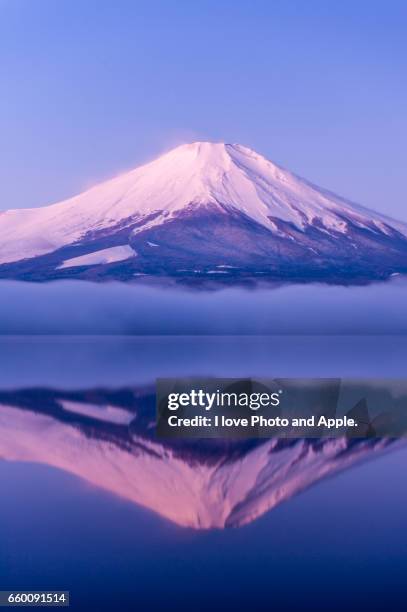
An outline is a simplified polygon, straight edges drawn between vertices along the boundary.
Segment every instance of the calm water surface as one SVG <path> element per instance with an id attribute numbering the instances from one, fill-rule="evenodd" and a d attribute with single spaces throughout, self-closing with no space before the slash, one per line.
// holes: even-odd
<path id="1" fill-rule="evenodd" d="M 113 436 L 107 448 L 116 447 L 117 430 L 70 413 L 69 422 L 50 405 L 46 393 L 74 393 L 89 398 L 97 387 L 114 391 L 122 387 L 150 385 L 157 376 L 196 375 L 331 376 L 404 377 L 407 360 L 407 344 L 403 336 L 303 336 L 254 337 L 62 337 L 9 337 L 0 339 L 0 393 L 8 393 L 13 405 L 0 408 L 3 414 L 0 441 L 4 460 L 0 462 L 1 503 L 0 508 L 0 577 L 2 589 L 70 589 L 73 609 L 123 610 L 292 609 L 332 609 L 405 609 L 405 574 L 407 567 L 407 538 L 406 534 L 407 488 L 406 484 L 407 448 L 397 445 L 376 453 L 368 450 L 361 459 L 327 479 L 319 479 L 304 491 L 296 490 L 286 501 L 234 528 L 199 529 L 177 523 L 166 516 L 175 497 L 169 497 L 162 513 L 115 493 L 106 484 L 108 463 L 100 463 L 99 485 L 54 465 L 67 460 L 69 447 L 57 459 L 49 454 L 53 448 L 63 449 L 72 426 L 80 435 L 73 463 L 86 465 L 107 436 Z M 159 494 L 166 481 L 154 480 L 145 464 L 136 463 L 148 476 L 142 494 Z M 27 406 L 21 398 L 22 390 L 43 389 L 44 395 Z M 179 492 L 189 476 L 187 470 L 177 475 Z M 129 481 L 134 467 L 122 463 L 122 472 Z M 169 464 L 164 460 L 156 478 Z"/>

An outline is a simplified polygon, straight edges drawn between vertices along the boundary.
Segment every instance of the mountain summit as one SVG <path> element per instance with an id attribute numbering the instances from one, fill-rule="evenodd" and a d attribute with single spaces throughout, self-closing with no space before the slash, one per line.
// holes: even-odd
<path id="1" fill-rule="evenodd" d="M 23 278 L 33 280 L 60 278 L 117 279 L 129 281 L 141 276 L 164 276 L 187 282 L 198 282 L 209 279 L 231 283 L 249 279 L 343 282 L 364 282 L 407 271 L 407 225 L 348 201 L 301 178 L 266 159 L 249 148 L 236 144 L 197 142 L 178 147 L 154 161 L 111 180 L 102 183 L 75 197 L 44 208 L 13 210 L 0 213 L 0 278 Z"/>

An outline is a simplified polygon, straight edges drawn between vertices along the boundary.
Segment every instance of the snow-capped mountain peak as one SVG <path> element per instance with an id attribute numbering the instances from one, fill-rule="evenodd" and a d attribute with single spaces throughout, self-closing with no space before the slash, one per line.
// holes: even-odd
<path id="1" fill-rule="evenodd" d="M 176 270 L 199 270 L 206 265 L 239 266 L 249 271 L 263 263 L 259 273 L 278 275 L 281 265 L 292 267 L 295 262 L 306 262 L 308 267 L 316 265 L 326 270 L 334 255 L 342 270 L 359 259 L 386 262 L 383 250 L 391 251 L 391 263 L 380 274 L 384 276 L 407 269 L 407 225 L 348 201 L 316 186 L 273 163 L 249 148 L 238 144 L 197 142 L 177 147 L 153 161 L 98 185 L 77 196 L 50 206 L 36 209 L 10 210 L 0 214 L 0 265 L 52 254 L 52 270 L 65 270 L 64 261 L 73 259 L 80 262 L 79 266 L 119 264 L 116 257 L 100 264 L 100 257 L 81 257 L 97 251 L 128 245 L 134 250 L 134 256 L 126 260 L 128 266 L 138 265 L 137 272 L 151 273 L 156 261 L 151 258 L 151 248 L 144 253 L 146 245 L 168 245 L 172 253 L 160 252 L 160 261 L 166 269 L 171 255 L 171 267 L 177 266 Z M 203 253 L 205 239 L 209 245 Z M 175 257 L 173 249 L 181 249 Z M 242 253 L 241 245 L 247 250 Z"/>

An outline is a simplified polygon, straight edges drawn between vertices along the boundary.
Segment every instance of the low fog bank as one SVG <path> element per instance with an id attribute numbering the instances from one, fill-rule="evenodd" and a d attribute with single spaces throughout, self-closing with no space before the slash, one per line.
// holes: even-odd
<path id="1" fill-rule="evenodd" d="M 224 334 L 228 335 L 267 334 L 407 334 L 407 280 L 397 278 L 391 282 L 374 284 L 362 287 L 338 287 L 313 284 L 305 285 L 293 285 L 270 289 L 247 290 L 243 289 L 227 289 L 215 292 L 192 291 L 115 283 L 97 284 L 80 281 L 64 281 L 42 284 L 4 281 L 0 282 L 0 334 L 131 334 L 136 335 L 175 334 Z"/>

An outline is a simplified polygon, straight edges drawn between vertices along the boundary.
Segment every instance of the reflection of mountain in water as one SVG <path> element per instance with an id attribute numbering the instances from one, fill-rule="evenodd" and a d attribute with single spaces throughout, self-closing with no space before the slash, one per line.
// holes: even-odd
<path id="1" fill-rule="evenodd" d="M 93 484 L 149 509 L 180 525 L 201 529 L 235 527 L 249 523 L 280 503 L 325 477 L 396 445 L 396 441 L 387 439 L 351 440 L 347 439 L 293 440 L 220 441 L 215 440 L 162 442 L 156 439 L 154 430 L 155 398 L 150 390 L 63 392 L 36 389 L 24 391 L 0 392 L 0 457 L 9 460 L 39 462 L 68 471 Z"/>

